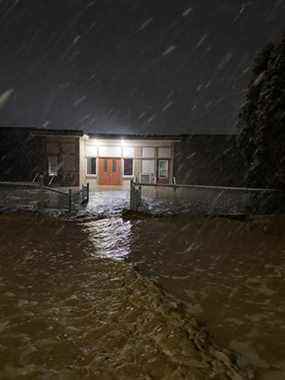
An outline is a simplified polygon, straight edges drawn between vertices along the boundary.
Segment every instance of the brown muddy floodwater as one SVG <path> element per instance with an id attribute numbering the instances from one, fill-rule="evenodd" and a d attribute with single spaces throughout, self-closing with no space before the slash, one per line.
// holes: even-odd
<path id="1" fill-rule="evenodd" d="M 258 218 L 249 222 L 220 218 L 169 217 L 140 220 L 124 220 L 119 217 L 78 223 L 38 217 L 0 215 L 0 379 L 147 379 L 237 379 L 250 377 L 252 364 L 258 368 L 258 379 L 285 379 L 285 307 L 284 302 L 285 246 L 284 233 L 285 219 L 281 217 Z M 205 330 L 188 311 L 207 323 L 217 345 L 209 338 Z M 174 298 L 186 301 L 190 310 L 174 302 Z M 228 347 L 242 354 L 233 354 L 218 347 Z M 229 357 L 244 370 L 243 374 L 230 362 Z M 164 289 L 175 297 L 170 298 L 158 288 Z M 137 274 L 128 263 L 133 264 L 143 276 Z M 154 279 L 158 287 L 145 278 Z"/>
<path id="2" fill-rule="evenodd" d="M 151 218 L 134 222 L 118 220 L 112 220 L 111 236 L 104 232 L 105 244 L 108 248 L 108 241 L 116 241 L 119 247 L 110 246 L 105 252 L 107 256 L 118 255 L 133 263 L 140 272 L 156 281 L 161 287 L 176 298 L 187 302 L 193 314 L 206 323 L 218 343 L 243 354 L 240 359 L 243 364 L 253 363 L 257 370 L 257 378 L 269 380 L 285 380 L 285 374 L 285 216 L 258 217 L 244 222 L 233 218 L 193 217 L 182 216 L 165 218 Z M 96 240 L 93 223 L 89 223 L 86 228 L 92 238 Z M 105 225 L 106 221 L 98 221 L 99 224 Z M 126 237 L 124 244 L 122 236 Z"/>
<path id="3" fill-rule="evenodd" d="M 175 218 L 141 221 L 132 229 L 132 249 L 128 259 L 136 263 L 139 270 L 155 278 L 164 289 L 191 305 L 191 311 L 200 319 L 205 321 L 217 342 L 244 354 L 243 360 L 250 360 L 258 369 L 258 378 L 272 380 L 285 378 L 285 232 L 285 217 L 259 217 L 247 222 L 224 218 L 193 218 L 181 217 Z"/>

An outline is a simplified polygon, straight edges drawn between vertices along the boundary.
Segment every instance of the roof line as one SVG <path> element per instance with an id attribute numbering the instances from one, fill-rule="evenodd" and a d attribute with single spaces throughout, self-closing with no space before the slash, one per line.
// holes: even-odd
<path id="1" fill-rule="evenodd" d="M 217 136 L 232 137 L 237 136 L 237 134 L 224 134 L 220 133 L 214 134 L 210 133 L 206 134 L 207 133 L 171 134 L 140 134 L 136 133 L 132 134 L 126 133 L 110 133 L 106 132 L 102 133 L 94 133 L 84 132 L 83 130 L 75 129 L 51 129 L 31 127 L 7 126 L 0 126 L 0 130 L 10 130 L 29 131 L 41 135 L 59 135 L 61 134 L 66 135 L 81 136 L 86 135 L 92 138 L 100 138 L 115 139 L 119 138 L 136 139 L 155 139 L 182 140 L 186 140 L 190 138 L 201 136 L 213 137 Z"/>
<path id="2" fill-rule="evenodd" d="M 41 135 L 62 135 L 60 134 L 66 135 L 70 135 L 83 136 L 83 131 L 74 129 L 49 129 L 43 128 L 27 127 L 23 127 L 15 126 L 17 127 L 9 126 L 0 126 L 0 130 L 15 131 L 25 131 Z"/>

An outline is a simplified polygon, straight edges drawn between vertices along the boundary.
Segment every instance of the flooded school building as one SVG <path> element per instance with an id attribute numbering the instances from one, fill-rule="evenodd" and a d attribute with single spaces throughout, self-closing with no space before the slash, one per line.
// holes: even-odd
<path id="1" fill-rule="evenodd" d="M 1 127 L 0 132 L 0 181 L 35 181 L 41 175 L 46 185 L 76 187 L 89 183 L 91 189 L 101 186 L 127 187 L 132 178 L 143 183 L 152 183 L 165 184 L 174 182 L 179 183 L 210 185 L 236 185 L 239 181 L 238 177 L 233 175 L 232 164 L 225 154 L 234 141 L 234 136 L 229 135 L 132 135 L 98 134 L 86 134 L 79 130 L 60 130 L 50 129 Z"/>

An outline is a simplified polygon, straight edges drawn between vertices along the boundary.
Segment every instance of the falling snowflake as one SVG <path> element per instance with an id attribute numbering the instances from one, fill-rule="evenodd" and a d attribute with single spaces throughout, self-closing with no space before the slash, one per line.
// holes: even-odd
<path id="1" fill-rule="evenodd" d="M 138 120 L 141 120 L 146 114 L 146 112 L 143 112 L 138 116 Z"/>
<path id="2" fill-rule="evenodd" d="M 150 18 L 148 19 L 142 24 L 138 30 L 139 31 L 141 31 L 145 29 L 153 20 L 153 18 Z"/>
<path id="3" fill-rule="evenodd" d="M 87 97 L 86 96 L 82 96 L 82 97 L 78 99 L 73 103 L 74 107 L 75 107 L 79 106 L 82 102 L 86 100 Z"/>
<path id="4" fill-rule="evenodd" d="M 10 90 L 7 90 L 3 93 L 0 95 L 0 108 L 4 107 L 14 92 L 14 89 L 8 89 Z"/>
<path id="5" fill-rule="evenodd" d="M 77 43 L 80 39 L 81 38 L 80 35 L 78 35 L 74 38 L 73 43 L 74 45 L 77 44 Z"/>
<path id="6" fill-rule="evenodd" d="M 162 112 L 164 112 L 168 109 L 173 105 L 173 102 L 171 101 L 169 102 L 163 107 Z"/>
<path id="7" fill-rule="evenodd" d="M 172 45 L 168 47 L 163 53 L 164 57 L 165 56 L 169 54 L 175 50 L 176 48 L 176 46 L 174 45 Z"/>
<path id="8" fill-rule="evenodd" d="M 196 48 L 197 48 L 201 47 L 207 38 L 208 36 L 206 32 L 198 42 L 196 46 Z"/>
<path id="9" fill-rule="evenodd" d="M 183 17 L 187 17 L 192 11 L 192 8 L 190 7 L 186 9 L 185 9 L 182 14 Z"/>

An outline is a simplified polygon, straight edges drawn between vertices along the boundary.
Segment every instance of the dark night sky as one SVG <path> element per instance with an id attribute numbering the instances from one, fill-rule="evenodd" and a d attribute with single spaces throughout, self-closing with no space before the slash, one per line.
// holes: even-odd
<path id="1" fill-rule="evenodd" d="M 95 132 L 192 133 L 233 133 L 242 91 L 248 82 L 250 65 L 257 50 L 279 35 L 285 26 L 285 0 L 256 0 L 250 1 L 228 0 L 91 0 L 0 0 L 0 125 L 11 125 L 56 128 L 77 128 Z"/>

